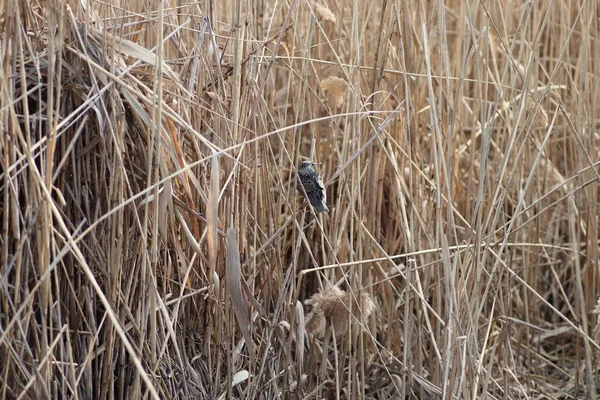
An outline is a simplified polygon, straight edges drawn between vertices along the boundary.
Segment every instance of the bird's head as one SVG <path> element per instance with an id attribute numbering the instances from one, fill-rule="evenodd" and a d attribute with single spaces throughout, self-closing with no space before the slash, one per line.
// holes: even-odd
<path id="1" fill-rule="evenodd" d="M 309 168 L 312 169 L 312 167 L 317 163 L 313 161 L 308 160 L 310 161 L 302 161 L 299 166 L 299 169 L 305 169 Z"/>

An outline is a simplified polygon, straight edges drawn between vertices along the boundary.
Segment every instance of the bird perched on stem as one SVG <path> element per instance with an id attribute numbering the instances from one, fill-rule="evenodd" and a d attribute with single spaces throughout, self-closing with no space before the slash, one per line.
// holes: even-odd
<path id="1" fill-rule="evenodd" d="M 319 174 L 315 171 L 314 166 L 316 163 L 312 161 L 302 161 L 298 168 L 298 191 L 305 193 L 311 203 L 315 209 L 317 213 L 324 212 L 330 212 L 326 204 L 326 193 L 324 184 Z"/>

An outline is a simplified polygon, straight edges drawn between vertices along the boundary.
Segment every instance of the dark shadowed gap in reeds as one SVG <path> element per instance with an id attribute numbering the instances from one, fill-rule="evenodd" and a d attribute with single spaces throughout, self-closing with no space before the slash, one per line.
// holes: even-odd
<path id="1" fill-rule="evenodd" d="M 0 222 L 0 399 L 157 399 L 596 399 L 599 394 L 600 304 L 599 219 L 600 109 L 600 4 L 596 1 L 361 1 L 335 0 L 155 2 L 129 1 L 100 2 L 3 0 L 0 4 Z M 316 214 L 296 189 L 296 166 L 313 152 L 327 189 L 329 213 Z"/>

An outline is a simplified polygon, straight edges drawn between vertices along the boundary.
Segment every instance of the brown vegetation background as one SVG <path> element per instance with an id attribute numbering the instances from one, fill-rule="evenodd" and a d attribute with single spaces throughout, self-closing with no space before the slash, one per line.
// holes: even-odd
<path id="1" fill-rule="evenodd" d="M 600 6 L 596 0 L 564 1 L 248 0 L 183 2 L 1 0 L 0 5 L 0 224 L 0 398 L 148 399 L 407 399 L 596 399 L 598 395 L 599 305 L 598 167 L 600 160 Z M 296 190 L 295 167 L 310 156 L 326 182 L 330 212 L 316 215 Z"/>

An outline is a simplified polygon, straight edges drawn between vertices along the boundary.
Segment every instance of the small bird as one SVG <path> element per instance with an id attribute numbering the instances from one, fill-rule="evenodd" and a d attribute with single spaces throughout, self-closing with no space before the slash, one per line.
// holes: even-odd
<path id="1" fill-rule="evenodd" d="M 330 212 L 326 204 L 326 193 L 324 184 L 322 179 L 313 167 L 316 163 L 312 161 L 302 161 L 298 168 L 298 189 L 301 193 L 305 192 L 311 204 L 314 206 L 317 213 L 324 212 Z"/>

